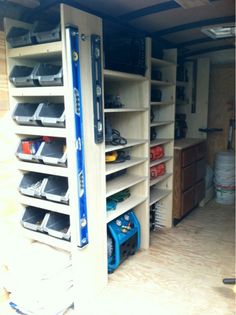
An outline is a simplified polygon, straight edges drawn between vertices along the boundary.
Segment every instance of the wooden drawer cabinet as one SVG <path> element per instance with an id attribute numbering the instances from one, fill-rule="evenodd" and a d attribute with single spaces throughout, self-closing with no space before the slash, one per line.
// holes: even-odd
<path id="1" fill-rule="evenodd" d="M 194 197 L 194 192 L 195 192 L 193 187 L 192 187 L 186 191 L 182 193 L 182 211 L 181 215 L 183 216 L 184 215 L 195 206 L 194 202 L 195 198 Z"/>
<path id="2" fill-rule="evenodd" d="M 173 217 L 177 222 L 191 210 L 198 205 L 200 201 L 204 198 L 205 194 L 205 183 L 206 161 L 205 159 L 206 155 L 206 143 L 204 140 L 194 139 L 183 139 L 175 141 L 179 144 L 176 148 L 175 144 L 174 159 L 174 184 L 173 191 L 174 189 L 173 198 Z"/>
<path id="3" fill-rule="evenodd" d="M 195 157 L 196 153 L 194 146 L 193 148 L 187 149 L 182 152 L 182 167 L 184 167 L 194 162 L 195 161 Z"/>
<path id="4" fill-rule="evenodd" d="M 184 191 L 186 190 L 195 184 L 195 163 L 192 163 L 192 164 L 186 167 L 182 168 L 182 191 Z"/>

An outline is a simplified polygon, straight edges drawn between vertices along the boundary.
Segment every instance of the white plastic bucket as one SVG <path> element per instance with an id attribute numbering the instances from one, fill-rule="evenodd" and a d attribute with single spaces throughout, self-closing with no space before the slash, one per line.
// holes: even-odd
<path id="1" fill-rule="evenodd" d="M 228 190 L 220 188 L 216 188 L 216 199 L 215 199 L 217 203 L 226 205 L 230 205 L 234 204 L 235 198 L 235 190 Z"/>

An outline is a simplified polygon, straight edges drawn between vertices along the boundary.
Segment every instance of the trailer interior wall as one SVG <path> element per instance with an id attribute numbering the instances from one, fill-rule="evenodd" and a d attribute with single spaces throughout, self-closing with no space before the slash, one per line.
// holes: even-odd
<path id="1" fill-rule="evenodd" d="M 233 62 L 229 64 L 212 64 L 210 74 L 209 99 L 208 122 L 208 128 L 223 128 L 223 131 L 219 132 L 213 132 L 208 134 L 207 141 L 207 152 L 208 162 L 212 167 L 214 164 L 214 158 L 216 153 L 222 150 L 227 150 L 227 142 L 229 127 L 229 120 L 235 116 L 235 66 Z M 235 150 L 235 129 L 233 133 L 234 139 L 232 142 Z"/>
<path id="2" fill-rule="evenodd" d="M 6 65 L 6 54 L 5 39 L 5 35 L 3 31 L 0 31 L 0 116 L 2 116 L 5 111 L 9 109 L 8 90 L 7 70 Z"/>

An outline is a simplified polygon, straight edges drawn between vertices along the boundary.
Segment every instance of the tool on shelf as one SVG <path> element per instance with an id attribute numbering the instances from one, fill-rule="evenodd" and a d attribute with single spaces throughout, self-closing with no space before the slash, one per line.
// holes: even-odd
<path id="1" fill-rule="evenodd" d="M 78 209 L 77 222 L 78 231 L 77 236 L 77 243 L 78 247 L 82 247 L 86 246 L 89 242 L 88 237 L 88 228 L 87 209 L 86 186 L 84 147 L 83 118 L 83 110 L 82 97 L 81 84 L 80 61 L 79 36 L 79 32 L 78 28 L 70 26 L 66 26 L 66 37 L 67 53 L 71 58 L 68 57 L 68 66 L 69 72 L 72 76 L 72 92 L 74 96 L 74 113 L 75 131 L 76 147 L 77 175 L 78 202 L 77 205 Z"/>
<path id="2" fill-rule="evenodd" d="M 150 177 L 152 178 L 156 178 L 165 174 L 166 170 L 165 165 L 166 164 L 163 163 L 159 164 L 150 168 Z"/>
<path id="3" fill-rule="evenodd" d="M 124 107 L 124 103 L 123 105 L 120 99 L 120 96 L 118 95 L 114 95 L 106 94 L 105 97 L 105 108 L 120 108 Z"/>
<path id="4" fill-rule="evenodd" d="M 140 225 L 138 220 L 133 210 L 131 210 L 118 217 L 112 221 L 108 223 L 107 227 L 108 229 L 108 240 L 111 239 L 108 243 L 108 272 L 110 273 L 114 272 L 123 261 L 131 255 L 134 255 L 136 251 L 140 248 Z"/>
<path id="5" fill-rule="evenodd" d="M 107 211 L 115 210 L 117 206 L 117 203 L 123 202 L 125 200 L 130 197 L 131 194 L 129 189 L 126 189 L 119 192 L 107 198 L 106 202 L 107 206 Z"/>
<path id="6" fill-rule="evenodd" d="M 125 152 L 126 151 L 120 150 L 118 151 L 114 151 L 106 153 L 106 163 L 122 163 L 128 160 L 130 160 L 130 155 Z"/>
<path id="7" fill-rule="evenodd" d="M 103 132 L 103 124 L 104 126 L 103 116 L 102 83 L 102 72 L 101 49 L 101 37 L 98 35 L 92 34 L 91 37 L 91 51 L 92 69 L 93 91 L 93 100 L 94 122 L 94 135 L 95 143 L 102 143 L 104 139 Z"/>
<path id="8" fill-rule="evenodd" d="M 164 146 L 162 145 L 158 145 L 156 146 L 151 148 L 150 151 L 150 160 L 153 161 L 157 160 L 163 157 L 164 155 Z"/>
<path id="9" fill-rule="evenodd" d="M 105 132 L 106 144 L 115 145 L 113 146 L 119 145 L 123 145 L 127 144 L 127 140 L 125 138 L 121 136 L 119 131 L 115 129 L 113 129 L 108 119 L 106 119 L 105 126 Z"/>

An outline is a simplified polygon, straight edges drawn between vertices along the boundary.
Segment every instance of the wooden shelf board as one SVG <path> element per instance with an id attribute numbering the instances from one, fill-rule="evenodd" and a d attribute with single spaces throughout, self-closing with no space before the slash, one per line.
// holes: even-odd
<path id="1" fill-rule="evenodd" d="M 108 175 L 124 169 L 126 169 L 133 166 L 140 164 L 148 160 L 147 158 L 134 158 L 136 157 L 132 158 L 131 159 L 121 163 L 106 163 L 106 175 Z"/>
<path id="2" fill-rule="evenodd" d="M 9 92 L 10 95 L 13 96 L 17 97 L 18 96 L 64 96 L 64 86 L 53 86 L 51 87 L 26 87 L 20 88 L 10 87 Z"/>
<path id="3" fill-rule="evenodd" d="M 105 80 L 111 80 L 115 81 L 119 80 L 136 81 L 142 81 L 146 80 L 146 77 L 139 75 L 128 73 L 116 71 L 105 69 L 104 68 L 103 73 Z"/>
<path id="4" fill-rule="evenodd" d="M 162 199 L 169 195 L 172 191 L 171 190 L 161 189 L 152 188 L 150 192 L 150 202 L 149 204 L 150 206 Z"/>
<path id="5" fill-rule="evenodd" d="M 160 139 L 152 140 L 150 143 L 150 147 L 153 147 L 159 145 L 168 143 L 172 141 L 174 141 L 174 139 L 165 139 L 164 138 Z"/>
<path id="6" fill-rule="evenodd" d="M 153 106 L 165 106 L 174 105 L 174 102 L 166 102 L 162 101 L 164 102 L 160 101 L 162 102 L 150 102 L 150 105 Z"/>
<path id="7" fill-rule="evenodd" d="M 151 58 L 151 60 L 152 66 L 165 67 L 176 66 L 176 64 L 172 62 L 160 59 L 155 58 Z"/>
<path id="8" fill-rule="evenodd" d="M 175 122 L 173 121 L 156 121 L 158 122 L 154 122 L 150 123 L 150 127 L 155 127 L 171 124 Z"/>
<path id="9" fill-rule="evenodd" d="M 148 110 L 147 106 L 146 108 L 144 107 L 142 108 L 119 108 L 115 109 L 117 108 L 107 109 L 105 107 L 104 112 L 107 113 L 115 113 L 130 112 L 141 112 L 146 111 Z"/>
<path id="10" fill-rule="evenodd" d="M 64 128 L 43 127 L 30 126 L 16 126 L 15 131 L 16 134 L 30 135 L 47 136 L 62 137 L 66 137 L 66 129 Z"/>
<path id="11" fill-rule="evenodd" d="M 106 197 L 108 197 L 118 192 L 135 185 L 147 179 L 147 177 L 143 176 L 139 176 L 135 175 L 125 174 L 109 181 L 107 181 L 106 188 Z"/>
<path id="12" fill-rule="evenodd" d="M 110 145 L 106 145 L 105 150 L 105 152 L 110 152 L 116 150 L 124 149 L 130 147 L 140 145 L 148 142 L 146 141 L 148 140 L 134 139 L 127 139 L 127 144 L 125 145 L 120 145 L 116 146 Z"/>
<path id="13" fill-rule="evenodd" d="M 67 167 L 63 167 L 57 166 L 47 165 L 43 164 L 26 162 L 22 161 L 18 161 L 17 164 L 17 168 L 21 170 L 28 171 L 33 171 L 35 172 L 47 174 L 61 176 L 68 176 L 68 171 Z"/>
<path id="14" fill-rule="evenodd" d="M 117 206 L 116 210 L 110 211 L 107 212 L 107 217 L 106 222 L 108 223 L 124 213 L 132 209 L 143 202 L 147 199 L 147 197 L 136 195 L 131 195 L 129 198 L 124 201 L 117 204 Z"/>
<path id="15" fill-rule="evenodd" d="M 55 42 L 40 44 L 22 47 L 8 49 L 8 57 L 11 58 L 19 58 L 36 59 L 40 58 L 41 62 L 43 57 L 47 60 L 49 60 L 54 59 L 60 57 L 62 53 L 62 42 L 60 41 L 56 41 L 58 42 Z"/>
<path id="16" fill-rule="evenodd" d="M 154 179 L 151 179 L 150 177 L 150 186 L 152 186 L 158 183 L 163 181 L 173 175 L 171 174 L 173 173 L 167 173 Z"/>
<path id="17" fill-rule="evenodd" d="M 153 85 L 160 86 L 172 86 L 175 84 L 173 82 L 169 82 L 157 80 L 151 80 L 151 84 Z"/>
<path id="18" fill-rule="evenodd" d="M 23 233 L 24 236 L 28 238 L 54 247 L 70 252 L 72 247 L 70 242 L 63 240 L 58 239 L 46 234 L 29 230 L 22 227 Z"/>
<path id="19" fill-rule="evenodd" d="M 153 161 L 150 162 L 150 167 L 156 166 L 157 165 L 168 161 L 172 159 L 172 157 L 170 156 L 166 156 L 162 158 L 157 160 Z"/>
<path id="20" fill-rule="evenodd" d="M 65 204 L 59 203 L 54 202 L 37 198 L 30 197 L 19 194 L 19 202 L 22 204 L 30 206 L 38 207 L 42 209 L 49 210 L 55 212 L 69 215 L 70 213 L 70 206 Z"/>

